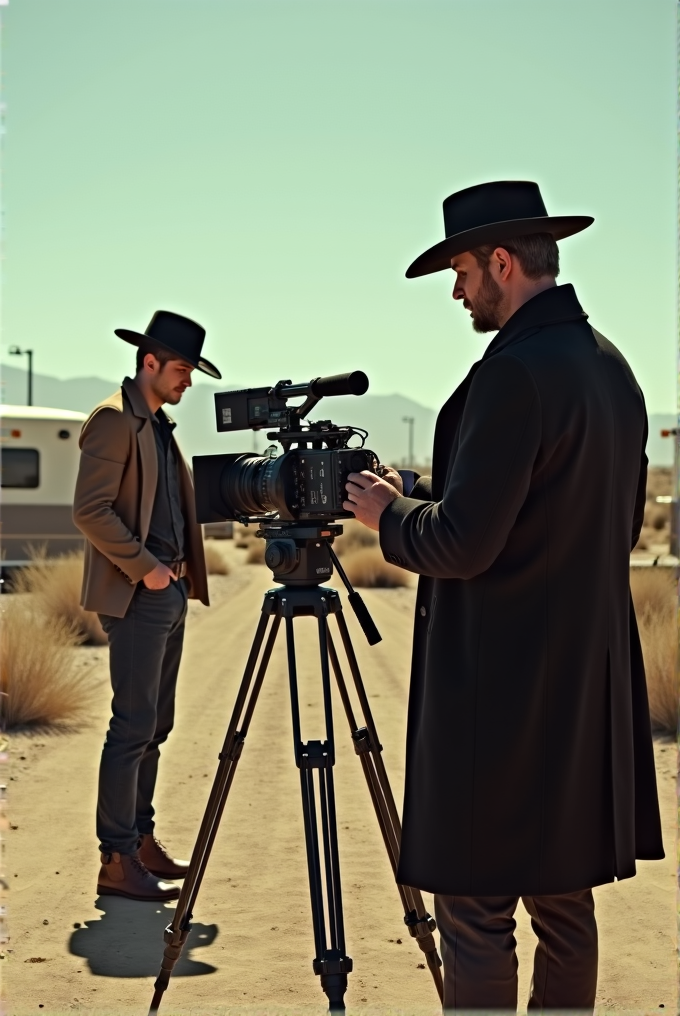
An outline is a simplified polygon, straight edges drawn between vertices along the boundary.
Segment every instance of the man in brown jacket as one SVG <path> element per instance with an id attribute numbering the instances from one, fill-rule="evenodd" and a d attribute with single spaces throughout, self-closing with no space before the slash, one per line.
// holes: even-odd
<path id="1" fill-rule="evenodd" d="M 102 861 L 98 882 L 98 893 L 154 901 L 178 898 L 179 888 L 162 879 L 183 878 L 189 863 L 172 859 L 154 835 L 154 810 L 152 804 L 160 748 L 173 726 L 175 689 L 182 648 L 188 596 L 209 604 L 201 528 L 196 522 L 192 478 L 173 436 L 174 424 L 160 407 L 179 403 L 195 368 L 218 379 L 222 375 L 200 354 L 206 331 L 193 321 L 168 311 L 157 311 L 144 334 L 118 328 L 115 334 L 138 347 L 135 379 L 126 378 L 118 392 L 95 408 L 83 427 L 80 440 L 81 458 L 74 500 L 74 521 L 86 538 L 82 606 L 98 613 L 109 640 L 112 690 L 112 714 L 101 758 L 96 822 Z"/>

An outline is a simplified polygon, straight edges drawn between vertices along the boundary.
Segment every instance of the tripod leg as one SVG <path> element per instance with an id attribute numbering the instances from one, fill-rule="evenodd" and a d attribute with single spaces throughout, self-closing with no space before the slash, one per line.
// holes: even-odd
<path id="1" fill-rule="evenodd" d="M 296 764 L 300 770 L 302 802 L 315 946 L 314 972 L 320 976 L 321 985 L 328 998 L 330 1012 L 345 1012 L 344 996 L 347 986 L 347 975 L 352 969 L 352 959 L 346 955 L 345 948 L 333 776 L 334 752 L 326 615 L 318 617 L 321 666 L 327 740 L 303 742 L 301 736 L 293 623 L 293 617 L 286 617 L 287 650 Z M 321 818 L 324 879 L 322 879 L 322 860 L 319 842 L 315 785 L 315 770 L 318 784 L 318 808 Z M 326 890 L 325 901 L 323 891 L 324 880 Z"/>
<path id="2" fill-rule="evenodd" d="M 226 802 L 279 629 L 280 617 L 275 614 L 254 683 L 253 676 L 265 636 L 273 601 L 267 594 L 230 721 L 222 750 L 219 755 L 219 764 L 172 922 L 166 929 L 164 937 L 166 944 L 160 972 L 154 986 L 155 990 L 148 1016 L 157 1013 L 174 967 L 179 958 L 191 928 L 192 912 L 209 858 Z"/>
<path id="3" fill-rule="evenodd" d="M 401 824 L 381 754 L 382 748 L 377 733 L 354 651 L 343 614 L 338 609 L 336 618 L 366 726 L 358 727 L 337 653 L 329 632 L 328 646 L 331 663 L 350 728 L 355 750 L 359 756 L 393 872 L 396 878 L 401 837 Z M 426 910 L 420 891 L 414 888 L 397 884 L 405 914 L 404 921 L 423 952 L 440 998 L 443 1002 L 443 984 L 441 972 L 441 962 L 432 933 L 436 928 L 436 923 Z"/>

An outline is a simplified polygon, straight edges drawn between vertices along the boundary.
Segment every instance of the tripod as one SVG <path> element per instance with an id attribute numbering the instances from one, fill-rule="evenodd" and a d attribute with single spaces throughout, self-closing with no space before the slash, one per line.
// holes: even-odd
<path id="1" fill-rule="evenodd" d="M 337 591 L 320 584 L 331 575 L 333 562 L 349 592 L 349 600 L 371 645 L 382 640 L 360 596 L 352 588 L 330 544 L 343 531 L 340 526 L 264 521 L 258 534 L 267 540 L 265 560 L 282 586 L 265 593 L 262 610 L 224 742 L 216 774 L 173 919 L 164 934 L 166 946 L 149 1013 L 157 1013 L 172 972 L 190 932 L 192 913 L 282 620 L 285 624 L 295 760 L 299 769 L 315 950 L 313 968 L 328 999 L 330 1011 L 345 1012 L 344 997 L 352 964 L 345 945 L 333 775 L 335 757 L 330 673 L 332 669 L 350 728 L 354 748 L 360 760 L 393 872 L 396 876 L 401 834 L 400 821 L 383 762 L 380 744 Z M 308 615 L 317 618 L 326 739 L 302 742 L 293 619 Z M 439 959 L 432 933 L 437 928 L 434 919 L 426 912 L 420 890 L 398 885 L 408 931 L 422 949 L 440 998 L 444 998 Z M 328 615 L 334 615 L 363 716 L 363 726 L 357 722 L 328 623 Z"/>

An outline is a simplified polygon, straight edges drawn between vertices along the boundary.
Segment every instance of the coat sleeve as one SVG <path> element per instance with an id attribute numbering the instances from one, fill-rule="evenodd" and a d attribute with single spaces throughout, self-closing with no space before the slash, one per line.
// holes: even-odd
<path id="1" fill-rule="evenodd" d="M 410 493 L 409 498 L 424 501 L 432 501 L 432 482 L 430 476 L 422 476 L 419 477 Z"/>
<path id="2" fill-rule="evenodd" d="M 138 582 L 158 564 L 157 558 L 144 548 L 113 508 L 130 455 L 130 430 L 122 414 L 114 408 L 103 408 L 87 421 L 80 438 L 81 456 L 74 497 L 73 518 L 75 524 L 93 546 L 108 558 L 115 567 L 133 583 Z"/>
<path id="3" fill-rule="evenodd" d="M 420 574 L 438 578 L 471 578 L 488 569 L 502 550 L 527 494 L 541 438 L 541 413 L 538 392 L 528 368 L 515 355 L 498 353 L 481 365 L 472 382 L 461 421 L 460 442 L 442 502 L 426 502 L 404 497 L 396 498 L 382 513 L 380 521 L 380 544 L 386 559 Z"/>

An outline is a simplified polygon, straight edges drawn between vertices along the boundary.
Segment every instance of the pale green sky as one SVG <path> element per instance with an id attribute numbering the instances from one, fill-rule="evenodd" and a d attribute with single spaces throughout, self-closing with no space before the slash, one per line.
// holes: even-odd
<path id="1" fill-rule="evenodd" d="M 407 282 L 403 272 L 414 257 L 443 237 L 441 202 L 452 191 L 486 179 L 534 179 L 540 183 L 549 212 L 594 214 L 594 227 L 562 243 L 562 281 L 573 281 L 592 322 L 623 350 L 643 387 L 650 412 L 671 412 L 675 405 L 676 290 L 675 105 L 675 0 L 116 0 L 13 0 L 3 10 L 5 248 L 2 360 L 12 342 L 34 347 L 36 370 L 62 377 L 94 374 L 116 380 L 131 369 L 133 350 L 112 334 L 117 325 L 143 330 L 156 307 L 172 309 L 196 318 L 209 330 L 204 353 L 221 367 L 226 382 L 258 385 L 357 368 L 367 370 L 373 392 L 400 392 L 432 407 L 440 405 L 489 342 L 472 332 L 467 313 L 450 299 L 450 272 Z"/>

